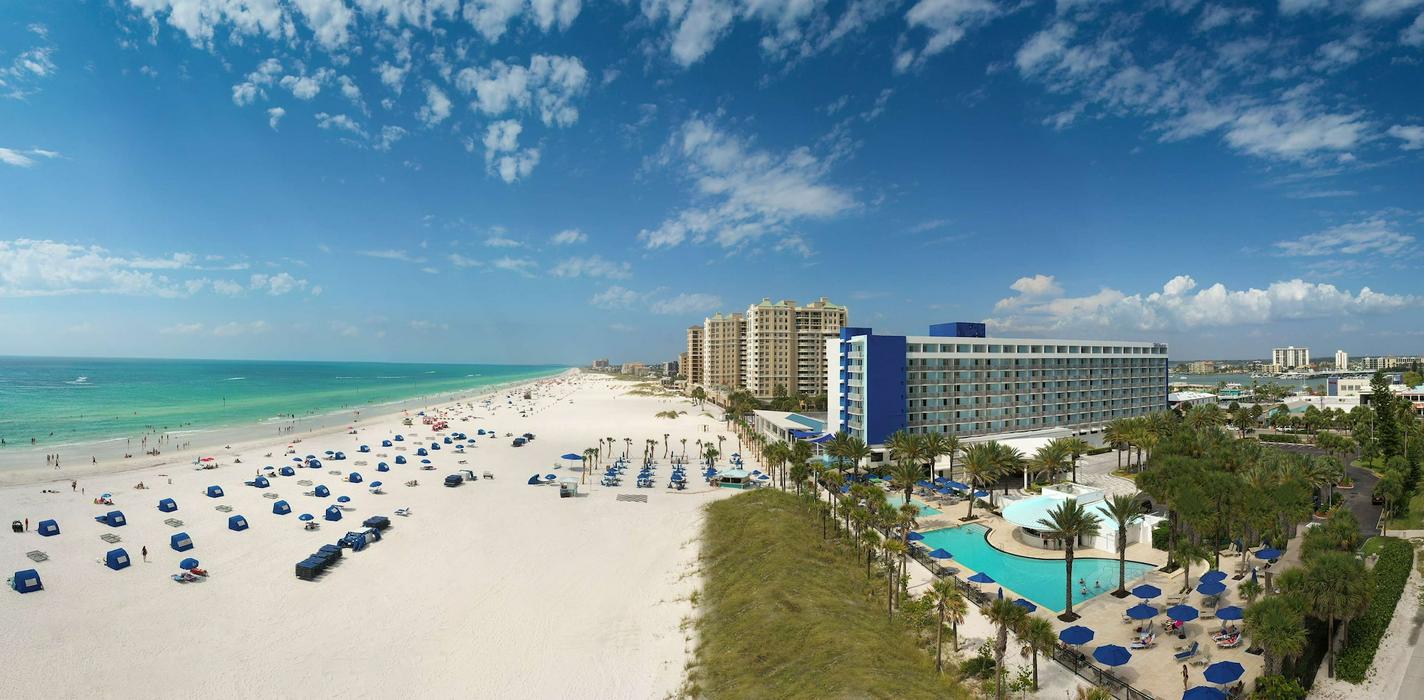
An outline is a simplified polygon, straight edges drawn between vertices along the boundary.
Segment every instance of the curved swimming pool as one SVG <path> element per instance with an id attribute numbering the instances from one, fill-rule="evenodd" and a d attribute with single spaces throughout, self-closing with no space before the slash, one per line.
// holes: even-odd
<path id="1" fill-rule="evenodd" d="M 1062 559 L 1038 559 L 1011 554 L 995 548 L 987 540 L 986 526 L 971 523 L 963 526 L 922 532 L 922 544 L 929 549 L 943 548 L 954 556 L 946 563 L 952 565 L 955 561 L 969 569 L 987 574 L 1007 589 L 1044 607 L 1060 612 L 1066 607 L 1064 582 L 1066 564 Z M 1073 575 L 1073 601 L 1075 605 L 1116 588 L 1118 574 L 1117 559 L 1075 556 Z M 1155 568 L 1152 564 L 1127 560 L 1126 565 L 1126 579 L 1130 583 Z M 1087 587 L 1086 595 L 1077 582 L 1081 578 Z"/>

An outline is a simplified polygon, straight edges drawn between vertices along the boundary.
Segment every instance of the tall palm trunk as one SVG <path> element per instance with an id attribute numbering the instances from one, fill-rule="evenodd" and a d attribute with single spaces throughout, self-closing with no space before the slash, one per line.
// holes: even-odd
<path id="1" fill-rule="evenodd" d="M 1072 576 L 1074 557 L 1074 545 L 1077 543 L 1068 542 L 1065 548 L 1065 566 L 1066 564 L 1065 591 L 1066 607 L 1063 618 L 1070 620 L 1074 618 L 1072 595 L 1072 588 L 1073 580 Z"/>
<path id="2" fill-rule="evenodd" d="M 942 660 L 942 637 L 944 621 L 944 604 L 942 599 L 938 605 L 938 624 L 936 628 L 935 646 L 936 650 L 936 671 L 942 673 L 943 669 Z"/>

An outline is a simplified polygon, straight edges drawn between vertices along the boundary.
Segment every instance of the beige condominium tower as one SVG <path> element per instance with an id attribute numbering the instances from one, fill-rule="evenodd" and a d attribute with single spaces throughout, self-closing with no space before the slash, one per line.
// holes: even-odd
<path id="1" fill-rule="evenodd" d="M 751 305 L 746 312 L 746 370 L 743 383 L 746 389 L 758 398 L 771 398 L 780 386 L 788 394 L 817 395 L 826 393 L 826 373 L 825 340 L 836 337 L 849 320 L 846 307 L 834 304 L 823 297 L 802 307 L 792 300 L 773 302 L 765 297 L 761 302 Z"/>
<path id="2" fill-rule="evenodd" d="M 726 314 L 719 313 L 705 319 L 703 326 L 703 356 L 704 366 L 702 384 L 708 387 L 734 389 L 743 386 L 746 327 L 745 317 L 741 314 Z"/>
<path id="3" fill-rule="evenodd" d="M 688 388 L 705 384 L 705 356 L 704 329 L 703 325 L 694 325 L 687 328 L 687 349 L 681 366 L 688 383 Z"/>

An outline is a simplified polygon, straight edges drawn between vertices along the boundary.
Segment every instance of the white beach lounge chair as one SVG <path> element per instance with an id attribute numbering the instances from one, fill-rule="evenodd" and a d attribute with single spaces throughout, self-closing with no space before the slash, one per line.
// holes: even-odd
<path id="1" fill-rule="evenodd" d="M 406 507 L 402 507 L 397 509 L 394 511 L 395 515 L 400 516 L 406 517 L 410 516 L 412 512 L 410 508 Z"/>

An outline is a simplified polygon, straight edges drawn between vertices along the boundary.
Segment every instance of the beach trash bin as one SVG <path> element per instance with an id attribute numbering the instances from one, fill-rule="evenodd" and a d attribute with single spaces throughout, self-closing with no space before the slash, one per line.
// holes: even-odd
<path id="1" fill-rule="evenodd" d="M 47 519 L 39 522 L 37 527 L 40 535 L 48 537 L 60 534 L 60 530 L 55 520 L 51 519 Z"/>
<path id="2" fill-rule="evenodd" d="M 180 552 L 187 551 L 193 549 L 194 545 L 191 538 L 187 532 L 178 532 L 170 536 L 170 545 L 173 550 Z"/>
<path id="3" fill-rule="evenodd" d="M 16 571 L 12 579 L 12 588 L 19 593 L 28 593 L 44 589 L 39 575 L 37 571 L 33 569 L 28 569 Z"/>

